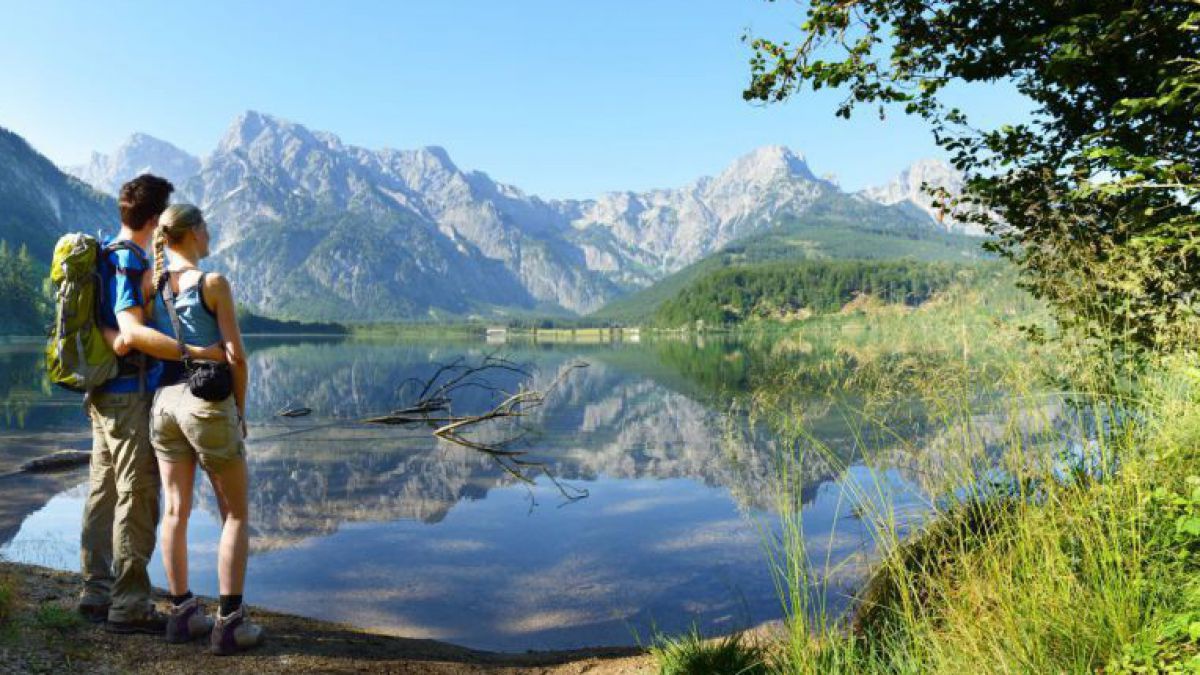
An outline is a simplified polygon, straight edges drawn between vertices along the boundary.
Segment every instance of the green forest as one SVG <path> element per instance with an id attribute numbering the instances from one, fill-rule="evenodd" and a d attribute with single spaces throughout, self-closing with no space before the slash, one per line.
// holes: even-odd
<path id="1" fill-rule="evenodd" d="M 736 324 L 749 319 L 783 318 L 804 310 L 818 314 L 836 311 L 859 295 L 871 295 L 885 302 L 916 306 L 958 280 L 971 276 L 971 267 L 959 264 L 906 261 L 872 261 L 838 260 L 777 263 L 719 269 L 690 284 L 676 296 L 661 305 L 656 315 L 656 323 L 672 327 L 701 320 L 706 325 Z"/>
<path id="2" fill-rule="evenodd" d="M 0 329 L 0 334 L 43 334 L 51 311 L 50 304 L 42 291 L 44 272 L 34 261 L 27 248 L 23 246 L 14 251 L 6 241 L 0 241 L 0 316 L 4 317 Z"/>

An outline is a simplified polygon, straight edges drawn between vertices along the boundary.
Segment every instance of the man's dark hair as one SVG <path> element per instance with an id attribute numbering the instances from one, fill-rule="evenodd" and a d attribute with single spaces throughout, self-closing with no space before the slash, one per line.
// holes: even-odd
<path id="1" fill-rule="evenodd" d="M 141 230 L 148 219 L 158 217 L 167 207 L 170 194 L 174 191 L 174 186 L 167 179 L 144 173 L 122 185 L 119 195 L 120 216 L 122 224 L 136 231 Z"/>

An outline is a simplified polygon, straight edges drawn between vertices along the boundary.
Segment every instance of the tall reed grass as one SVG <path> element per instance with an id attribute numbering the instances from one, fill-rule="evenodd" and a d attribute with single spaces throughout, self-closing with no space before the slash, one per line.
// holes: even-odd
<path id="1" fill-rule="evenodd" d="M 1136 370 L 1118 355 L 1064 337 L 1039 344 L 1026 338 L 1053 328 L 1041 307 L 1002 282 L 988 287 L 963 288 L 915 311 L 884 307 L 807 324 L 780 342 L 786 345 L 756 387 L 750 408 L 786 440 L 773 487 L 780 525 L 766 545 L 786 618 L 784 634 L 768 649 L 771 670 L 788 673 L 993 673 L 1200 672 L 1200 360 L 1179 353 L 1144 360 Z M 800 495 L 802 466 L 814 461 L 868 466 L 868 481 L 842 481 L 844 500 L 869 530 L 877 560 L 849 615 L 828 606 L 829 544 L 806 537 Z M 849 420 L 857 453 L 831 448 L 809 426 L 812 394 L 819 394 Z M 926 514 L 897 513 L 882 476 L 899 468 L 928 494 Z"/>

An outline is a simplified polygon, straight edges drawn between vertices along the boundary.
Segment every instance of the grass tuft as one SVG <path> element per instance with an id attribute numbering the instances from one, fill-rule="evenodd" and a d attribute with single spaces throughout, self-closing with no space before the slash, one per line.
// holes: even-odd
<path id="1" fill-rule="evenodd" d="M 657 658 L 660 675 L 758 675 L 768 673 L 767 653 L 764 648 L 748 639 L 743 633 L 737 633 L 721 638 L 706 640 L 695 626 L 689 632 L 681 636 L 672 638 L 660 637 L 649 651 Z"/>
<path id="2" fill-rule="evenodd" d="M 81 626 L 83 622 L 80 616 L 72 610 L 57 603 L 47 603 L 39 606 L 33 616 L 33 624 L 38 628 L 60 632 L 65 632 Z"/>

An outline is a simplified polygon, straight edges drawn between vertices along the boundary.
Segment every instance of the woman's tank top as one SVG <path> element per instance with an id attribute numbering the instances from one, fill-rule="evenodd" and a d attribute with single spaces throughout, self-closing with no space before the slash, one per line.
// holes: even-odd
<path id="1" fill-rule="evenodd" d="M 205 304 L 203 290 L 205 273 L 201 273 L 197 284 L 179 290 L 175 297 L 175 309 L 179 319 L 185 344 L 202 347 L 221 341 L 221 336 L 216 316 Z M 151 320 L 152 327 L 174 339 L 175 333 L 170 316 L 165 304 L 165 294 L 160 292 L 155 295 L 153 314 Z M 175 361 L 166 361 L 161 386 L 165 386 L 183 380 L 183 373 L 181 363 Z"/>

